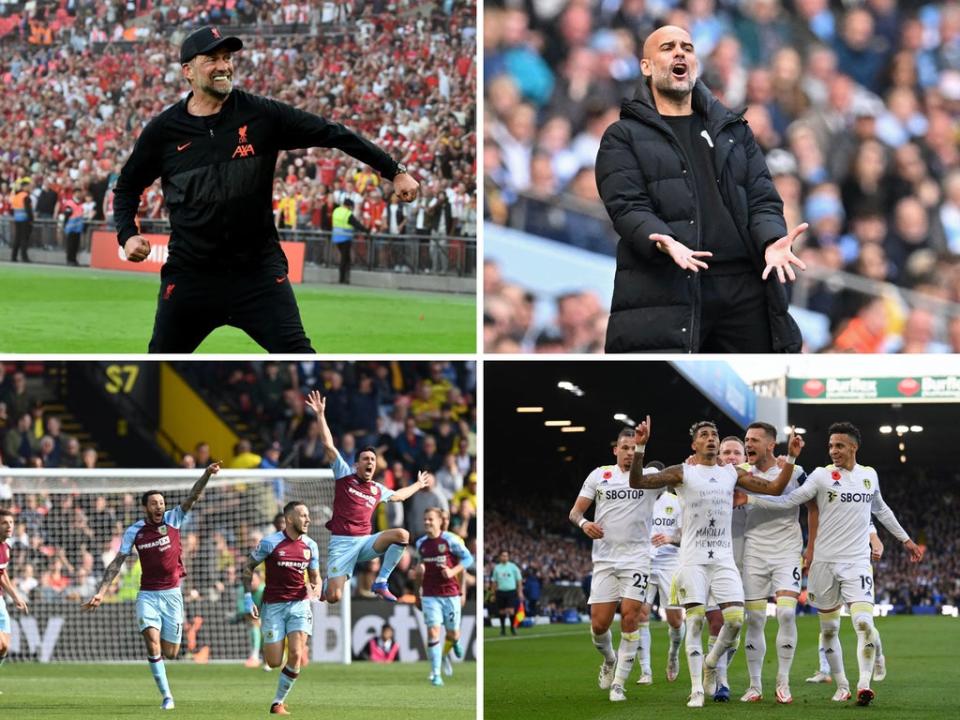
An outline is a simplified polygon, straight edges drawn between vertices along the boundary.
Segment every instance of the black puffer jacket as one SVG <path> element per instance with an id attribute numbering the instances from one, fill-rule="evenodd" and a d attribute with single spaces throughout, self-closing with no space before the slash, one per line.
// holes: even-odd
<path id="1" fill-rule="evenodd" d="M 620 119 L 604 133 L 596 163 L 598 191 L 620 237 L 613 298 L 606 340 L 606 352 L 699 352 L 700 317 L 700 274 L 679 269 L 668 255 L 658 251 L 648 236 L 652 233 L 668 234 L 693 249 L 702 249 L 701 227 L 711 219 L 702 217 L 695 186 L 684 152 L 669 125 L 659 116 L 647 83 L 641 83 L 634 99 L 623 104 Z M 745 121 L 714 98 L 700 80 L 693 90 L 693 110 L 701 115 L 714 142 L 719 188 L 757 271 L 757 283 L 765 265 L 763 254 L 766 245 L 786 234 L 782 202 L 774 186 L 761 151 Z M 785 291 L 773 272 L 765 283 L 770 328 L 774 352 L 800 352 L 802 339 L 797 325 L 788 313 Z"/>

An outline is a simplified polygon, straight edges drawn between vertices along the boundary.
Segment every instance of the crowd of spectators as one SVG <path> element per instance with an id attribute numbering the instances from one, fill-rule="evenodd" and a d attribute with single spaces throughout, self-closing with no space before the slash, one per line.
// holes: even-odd
<path id="1" fill-rule="evenodd" d="M 592 171 L 604 128 L 618 118 L 621 100 L 632 97 L 641 76 L 638 57 L 648 32 L 663 23 L 689 28 L 701 66 L 701 78 L 718 98 L 733 109 L 743 108 L 782 198 L 788 228 L 806 220 L 811 227 L 794 248 L 811 269 L 794 290 L 793 300 L 825 320 L 825 344 L 807 349 L 848 352 L 934 352 L 960 349 L 960 323 L 940 301 L 958 303 L 960 294 L 960 2 L 926 2 L 795 0 L 613 0 L 605 3 L 573 0 L 562 3 L 486 3 L 484 33 L 485 111 L 484 134 L 485 219 L 606 255 L 615 255 L 617 239 L 600 203 Z M 564 352 L 599 350 L 596 340 L 583 344 L 559 327 L 559 320 L 538 328 L 491 329 L 487 351 L 536 351 L 543 332 L 563 337 Z M 487 294 L 488 302 L 516 306 L 525 291 L 522 267 L 502 268 L 513 283 Z M 826 276 L 842 271 L 874 283 L 875 295 L 848 289 Z M 597 329 L 584 326 L 581 332 L 594 337 Z M 603 324 L 591 316 L 584 325 Z"/>
<path id="2" fill-rule="evenodd" d="M 375 516 L 375 530 L 406 526 L 414 539 L 423 534 L 423 511 L 438 506 L 449 514 L 449 530 L 461 537 L 476 556 L 477 507 L 476 367 L 468 362 L 321 362 L 279 363 L 269 362 L 177 363 L 178 370 L 210 401 L 230 402 L 252 435 L 240 439 L 224 468 L 327 468 L 317 437 L 317 422 L 311 411 L 304 412 L 303 393 L 318 388 L 327 399 L 326 412 L 339 452 L 351 464 L 358 450 L 368 444 L 377 446 L 381 460 L 375 479 L 393 489 L 412 483 L 421 469 L 431 472 L 429 486 L 403 503 L 386 503 Z M 16 512 L 11 564 L 13 581 L 30 602 L 76 600 L 93 594 L 104 570 L 119 549 L 123 529 L 142 517 L 139 492 L 121 491 L 106 494 L 17 491 L 17 481 L 0 481 L 0 504 Z M 283 518 L 275 517 L 293 487 L 284 481 L 209 487 L 183 530 L 185 600 L 232 600 L 239 585 L 239 570 L 250 549 Z M 390 582 L 393 592 L 407 602 L 415 600 L 416 557 L 408 548 Z M 313 489 L 311 534 L 325 549 L 324 524 L 329 517 L 332 497 L 324 499 Z M 129 561 L 110 602 L 132 601 L 139 583 L 139 565 Z M 209 444 L 200 439 L 180 460 L 180 467 L 201 469 L 213 461 Z M 367 598 L 380 563 L 376 560 L 358 567 L 353 583 L 354 595 Z M 171 490 L 167 504 L 173 505 L 184 493 Z M 477 570 L 472 570 L 467 581 L 472 594 Z M 12 402 L 25 402 L 15 391 Z"/>
<path id="3" fill-rule="evenodd" d="M 908 552 L 878 523 L 878 533 L 885 547 L 881 560 L 874 563 L 875 596 L 878 603 L 890 603 L 900 612 L 929 613 L 939 614 L 943 605 L 960 606 L 960 513 L 955 512 L 960 496 L 955 489 L 957 477 L 933 476 L 922 470 L 907 470 L 898 475 L 884 473 L 884 498 L 915 542 L 926 548 L 926 555 L 920 565 L 909 562 Z M 515 496 L 510 500 L 497 499 L 493 506 L 485 508 L 484 522 L 485 554 L 485 576 L 490 577 L 498 552 L 508 550 L 511 560 L 520 567 L 524 577 L 524 587 L 543 595 L 542 613 L 558 619 L 567 610 L 585 611 L 592 568 L 590 540 L 567 520 L 568 507 L 556 504 L 546 507 L 530 498 Z M 803 536 L 807 538 L 806 513 L 800 513 Z M 931 498 L 943 508 L 944 512 L 931 512 Z M 582 593 L 560 592 L 571 586 L 582 588 Z M 557 607 L 562 598 L 571 604 Z"/>
<path id="4" fill-rule="evenodd" d="M 0 467 L 67 468 L 97 468 L 98 452 L 92 445 L 83 446 L 78 438 L 63 431 L 61 416 L 48 413 L 44 401 L 30 389 L 26 375 L 21 369 L 9 373 L 5 363 L 0 362 Z"/>
<path id="5" fill-rule="evenodd" d="M 185 34 L 203 23 L 237 23 L 245 48 L 235 55 L 235 88 L 270 97 L 343 124 L 373 140 L 405 165 L 422 186 L 417 202 L 402 206 L 386 189 L 379 176 L 340 151 L 321 148 L 280 152 L 274 196 L 278 225 L 287 237 L 300 237 L 294 231 L 330 231 L 332 208 L 352 198 L 361 221 L 375 234 L 447 237 L 476 235 L 476 25 L 474 0 L 432 3 L 425 1 L 296 3 L 241 0 L 227 3 L 68 3 L 75 16 L 63 13 L 51 45 L 31 43 L 13 31 L 3 41 L 0 129 L 0 217 L 10 215 L 10 197 L 20 179 L 31 178 L 35 218 L 57 220 L 68 197 L 90 195 L 94 219 L 112 228 L 113 185 L 145 122 L 184 95 L 187 89 L 176 55 Z M 141 220 L 164 220 L 166 213 L 158 181 L 143 194 Z M 51 246 L 57 235 L 34 228 L 33 242 Z M 6 217 L 0 224 L 0 244 L 12 242 Z"/>

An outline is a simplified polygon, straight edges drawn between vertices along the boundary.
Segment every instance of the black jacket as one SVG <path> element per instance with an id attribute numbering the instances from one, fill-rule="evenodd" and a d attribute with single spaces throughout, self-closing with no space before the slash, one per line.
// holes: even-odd
<path id="1" fill-rule="evenodd" d="M 652 233 L 668 234 L 692 249 L 701 249 L 701 227 L 711 219 L 702 217 L 695 186 L 684 151 L 669 125 L 659 116 L 647 83 L 641 83 L 634 99 L 623 103 L 620 119 L 609 127 L 602 138 L 596 164 L 598 191 L 620 237 L 613 298 L 606 340 L 606 352 L 698 352 L 700 323 L 700 274 L 679 269 L 669 256 L 658 251 L 648 236 Z M 763 254 L 766 245 L 786 234 L 782 202 L 774 186 L 761 151 L 745 121 L 714 98 L 700 80 L 693 90 L 693 110 L 701 115 L 715 146 L 715 163 L 721 195 L 746 245 L 759 282 L 765 264 Z M 774 352 L 799 352 L 802 342 L 798 326 L 788 314 L 786 293 L 774 274 L 764 283 Z"/>
<path id="2" fill-rule="evenodd" d="M 372 143 L 339 124 L 270 99 L 233 90 L 218 115 L 208 118 L 191 116 L 186 109 L 189 96 L 163 111 L 144 128 L 116 183 L 114 211 L 120 246 L 139 231 L 134 221 L 142 192 L 159 176 L 171 222 L 168 263 L 171 267 L 196 269 L 253 267 L 285 263 L 274 221 L 272 202 L 274 172 L 279 151 L 297 148 L 335 147 L 366 163 L 391 180 L 397 172 L 397 162 Z"/>

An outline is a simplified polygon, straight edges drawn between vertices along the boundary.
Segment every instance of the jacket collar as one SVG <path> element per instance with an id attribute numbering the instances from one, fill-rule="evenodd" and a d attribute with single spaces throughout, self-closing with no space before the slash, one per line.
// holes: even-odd
<path id="1" fill-rule="evenodd" d="M 716 134 L 723 126 L 740 118 L 743 113 L 736 113 L 718 101 L 702 80 L 698 79 L 692 93 L 692 110 L 703 117 L 712 134 Z M 621 107 L 621 118 L 631 117 L 664 128 L 668 127 L 656 107 L 648 82 L 645 78 L 638 85 L 633 99 L 625 101 Z"/>

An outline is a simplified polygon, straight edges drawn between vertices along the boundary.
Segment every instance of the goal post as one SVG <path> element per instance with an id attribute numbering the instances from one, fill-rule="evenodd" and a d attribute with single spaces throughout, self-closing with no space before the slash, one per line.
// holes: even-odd
<path id="1" fill-rule="evenodd" d="M 9 541 L 11 578 L 26 579 L 31 586 L 29 615 L 12 610 L 10 660 L 102 662 L 142 661 L 144 650 L 135 615 L 135 604 L 141 570 L 136 556 L 128 558 L 102 605 L 95 612 L 83 612 L 80 605 L 94 594 L 108 564 L 118 551 L 124 529 L 144 516 L 139 497 L 147 490 L 163 491 L 168 510 L 182 502 L 204 469 L 177 470 L 133 469 L 4 469 L 0 470 L 0 499 L 0 506 L 12 506 L 17 512 L 14 535 Z M 181 528 L 183 563 L 184 628 L 181 652 L 203 661 L 241 662 L 250 655 L 250 628 L 243 614 L 241 568 L 261 537 L 276 531 L 272 521 L 288 501 L 302 501 L 309 507 L 311 523 L 308 533 L 320 547 L 320 574 L 325 577 L 330 534 L 324 526 L 332 514 L 335 481 L 330 469 L 222 470 L 211 479 Z M 311 639 L 310 659 L 350 664 L 352 657 L 349 585 L 338 605 L 314 602 L 314 632 Z M 257 568 L 262 580 L 264 566 Z"/>

